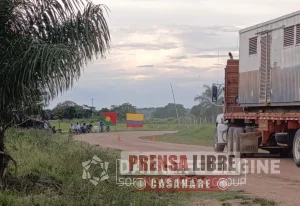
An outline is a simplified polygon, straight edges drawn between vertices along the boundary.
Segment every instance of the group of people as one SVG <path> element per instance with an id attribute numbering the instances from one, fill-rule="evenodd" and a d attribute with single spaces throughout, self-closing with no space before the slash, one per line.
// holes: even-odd
<path id="1" fill-rule="evenodd" d="M 54 133 L 62 133 L 62 130 L 60 129 L 56 129 L 56 127 L 55 126 L 51 126 L 50 122 L 45 120 L 43 122 L 42 120 L 43 126 L 42 127 L 46 130 L 51 130 L 53 134 Z"/>
<path id="2" fill-rule="evenodd" d="M 71 123 L 69 127 L 69 131 L 73 133 L 73 132 L 78 133 L 89 133 L 91 131 L 92 127 L 92 125 L 90 124 L 83 123 L 83 125 L 81 125 L 81 124 L 77 122 L 77 123 L 78 124 L 74 125 Z"/>
<path id="3" fill-rule="evenodd" d="M 90 124 L 83 123 L 82 126 L 78 121 L 76 125 L 71 123 L 69 127 L 69 131 L 72 133 L 90 133 L 92 129 L 93 126 Z M 100 120 L 100 131 L 103 132 L 104 132 L 104 127 L 106 126 L 105 130 L 107 131 L 105 132 L 109 132 L 110 131 L 110 127 L 109 125 L 105 125 L 104 121 L 102 120 Z"/>

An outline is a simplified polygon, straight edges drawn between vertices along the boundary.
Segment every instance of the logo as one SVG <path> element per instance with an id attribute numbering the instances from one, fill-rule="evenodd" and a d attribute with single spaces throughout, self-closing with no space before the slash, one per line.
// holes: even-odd
<path id="1" fill-rule="evenodd" d="M 229 188 L 229 184 L 228 179 L 223 178 L 219 179 L 219 180 L 217 184 L 219 188 L 219 189 L 223 190 L 227 190 Z"/>
<path id="2" fill-rule="evenodd" d="M 135 179 L 134 186 L 137 190 L 144 190 L 146 187 L 146 181 L 144 179 L 140 178 L 136 180 Z"/>
<path id="3" fill-rule="evenodd" d="M 103 162 L 100 158 L 95 155 L 92 159 L 87 161 L 83 162 L 82 163 L 83 170 L 82 179 L 88 179 L 92 184 L 96 186 L 97 185 L 102 181 L 107 180 L 109 177 L 108 173 L 107 173 L 109 162 Z"/>

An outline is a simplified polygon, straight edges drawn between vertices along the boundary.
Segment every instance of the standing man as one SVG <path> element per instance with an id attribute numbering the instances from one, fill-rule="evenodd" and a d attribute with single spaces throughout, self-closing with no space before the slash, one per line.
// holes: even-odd
<path id="1" fill-rule="evenodd" d="M 76 129 L 78 134 L 79 132 L 80 134 L 81 128 L 81 127 L 79 123 L 77 121 Z"/>
<path id="2" fill-rule="evenodd" d="M 71 123 L 69 127 L 69 132 L 72 133 L 73 131 L 73 124 Z"/>
<path id="3" fill-rule="evenodd" d="M 103 132 L 104 124 L 103 120 L 101 118 L 100 123 L 101 132 Z"/>
<path id="4" fill-rule="evenodd" d="M 47 130 L 49 127 L 46 121 L 43 121 L 44 125 L 43 126 L 45 127 L 43 128 Z"/>

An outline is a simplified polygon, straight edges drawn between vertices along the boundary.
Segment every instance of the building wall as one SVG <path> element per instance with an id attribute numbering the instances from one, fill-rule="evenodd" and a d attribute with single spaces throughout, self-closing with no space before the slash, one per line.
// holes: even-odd
<path id="1" fill-rule="evenodd" d="M 239 71 L 240 75 L 239 88 L 239 103 L 245 106 L 250 106 L 265 105 L 259 102 L 260 84 L 260 72 L 259 72 L 261 57 L 261 42 L 262 33 L 268 31 L 272 38 L 270 50 L 271 52 L 270 56 L 271 74 L 271 100 L 270 105 L 278 105 L 282 104 L 285 105 L 289 104 L 294 105 L 300 104 L 300 44 L 296 44 L 296 26 L 294 30 L 295 34 L 295 44 L 292 46 L 284 47 L 284 27 L 287 27 L 300 24 L 300 13 L 281 20 L 275 21 L 265 25 L 262 24 L 252 29 L 240 32 L 240 56 Z M 249 38 L 255 37 L 257 35 L 257 53 L 249 56 Z"/>

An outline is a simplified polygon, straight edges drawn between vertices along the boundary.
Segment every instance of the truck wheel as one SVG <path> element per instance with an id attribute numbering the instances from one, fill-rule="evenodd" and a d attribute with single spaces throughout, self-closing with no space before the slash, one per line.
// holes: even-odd
<path id="1" fill-rule="evenodd" d="M 227 135 L 227 149 L 229 153 L 233 152 L 233 133 L 235 128 L 234 127 L 230 127 L 228 130 Z"/>
<path id="2" fill-rule="evenodd" d="M 233 152 L 240 152 L 240 139 L 239 135 L 240 133 L 244 133 L 244 128 L 240 127 L 236 128 L 235 127 L 233 134 Z"/>
<path id="3" fill-rule="evenodd" d="M 294 161 L 297 167 L 300 167 L 300 130 L 298 130 L 295 135 L 293 145 L 293 153 Z"/>
<path id="4" fill-rule="evenodd" d="M 215 130 L 214 137 L 214 151 L 217 152 L 223 152 L 225 147 L 225 145 L 223 144 L 219 144 L 218 141 L 218 135 L 217 130 Z"/>

